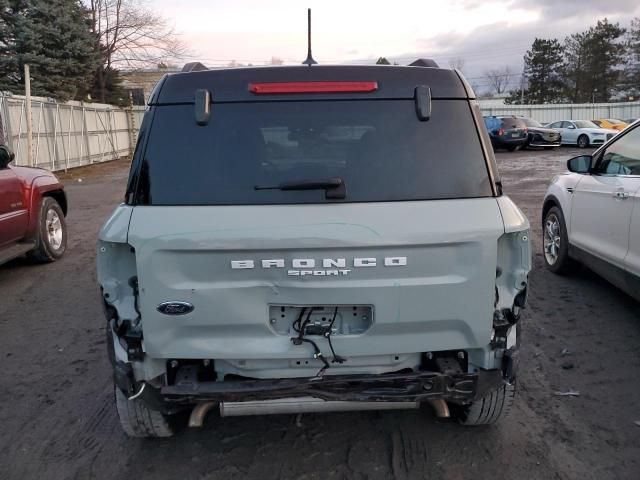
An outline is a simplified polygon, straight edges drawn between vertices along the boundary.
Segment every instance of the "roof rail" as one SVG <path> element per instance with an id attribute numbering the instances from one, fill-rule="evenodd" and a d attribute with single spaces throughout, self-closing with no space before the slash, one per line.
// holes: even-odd
<path id="1" fill-rule="evenodd" d="M 208 70 L 208 68 L 200 62 L 190 62 L 186 64 L 185 64 L 181 71 L 184 72 L 188 72 L 201 71 Z"/>
<path id="2" fill-rule="evenodd" d="M 434 60 L 430 59 L 418 58 L 420 59 L 417 59 L 413 62 L 408 65 L 411 66 L 424 67 L 439 68 L 439 66 Z"/>

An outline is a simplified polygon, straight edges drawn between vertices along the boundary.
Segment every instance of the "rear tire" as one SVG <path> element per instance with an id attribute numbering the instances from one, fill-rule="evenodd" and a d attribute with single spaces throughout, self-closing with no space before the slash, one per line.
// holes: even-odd
<path id="1" fill-rule="evenodd" d="M 542 227 L 543 231 L 543 257 L 546 267 L 552 272 L 560 275 L 568 273 L 572 270 L 574 263 L 569 256 L 569 244 L 565 220 L 561 208 L 554 206 L 549 209 L 544 218 Z"/>
<path id="2" fill-rule="evenodd" d="M 507 146 L 506 148 L 509 152 L 513 152 L 518 148 L 515 146 Z"/>
<path id="3" fill-rule="evenodd" d="M 589 137 L 586 135 L 583 134 L 579 136 L 577 142 L 577 146 L 580 148 L 585 148 L 589 146 Z"/>
<path id="4" fill-rule="evenodd" d="M 467 405 L 451 405 L 452 416 L 461 424 L 467 426 L 477 426 L 494 424 L 500 419 L 506 417 L 512 409 L 516 390 L 516 383 L 505 383 L 496 390 L 486 394 L 484 397 Z"/>
<path id="5" fill-rule="evenodd" d="M 44 197 L 41 203 L 38 220 L 38 229 L 36 237 L 36 245 L 34 249 L 28 253 L 28 256 L 35 261 L 41 263 L 47 263 L 55 261 L 61 258 L 64 254 L 66 250 L 67 238 L 67 229 L 64 214 L 59 204 L 52 197 Z"/>
<path id="6" fill-rule="evenodd" d="M 176 432 L 170 423 L 168 417 L 157 411 L 149 409 L 141 399 L 129 400 L 119 388 L 115 387 L 115 398 L 117 411 L 122 429 L 129 437 L 138 438 L 163 438 L 170 437 Z"/>

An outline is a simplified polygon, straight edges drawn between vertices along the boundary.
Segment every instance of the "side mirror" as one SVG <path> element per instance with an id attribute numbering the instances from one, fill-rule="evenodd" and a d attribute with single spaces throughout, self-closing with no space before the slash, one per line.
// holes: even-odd
<path id="1" fill-rule="evenodd" d="M 0 145 L 0 168 L 6 168 L 10 162 L 11 163 L 14 159 L 15 155 L 8 147 L 4 145 Z"/>
<path id="2" fill-rule="evenodd" d="M 590 172 L 592 164 L 593 158 L 591 155 L 582 155 L 570 159 L 567 163 L 567 167 L 569 171 L 574 173 L 585 174 Z"/>

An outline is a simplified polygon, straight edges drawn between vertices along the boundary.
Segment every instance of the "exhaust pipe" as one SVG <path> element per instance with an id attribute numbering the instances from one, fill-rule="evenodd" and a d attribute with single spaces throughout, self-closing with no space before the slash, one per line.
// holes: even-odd
<path id="1" fill-rule="evenodd" d="M 428 402 L 434 410 L 438 418 L 450 418 L 450 412 L 447 404 L 444 399 L 429 399 Z"/>
<path id="2" fill-rule="evenodd" d="M 217 402 L 210 401 L 212 402 L 205 402 L 197 404 L 193 409 L 190 415 L 188 423 L 189 427 L 193 427 L 197 428 L 202 427 L 205 417 L 209 411 L 217 405 Z"/>
<path id="3" fill-rule="evenodd" d="M 224 417 L 254 415 L 319 413 L 334 412 L 377 410 L 388 410 L 419 409 L 419 402 L 363 402 L 341 401 L 327 401 L 313 397 L 297 397 L 272 400 L 237 402 L 220 402 L 220 415 Z"/>

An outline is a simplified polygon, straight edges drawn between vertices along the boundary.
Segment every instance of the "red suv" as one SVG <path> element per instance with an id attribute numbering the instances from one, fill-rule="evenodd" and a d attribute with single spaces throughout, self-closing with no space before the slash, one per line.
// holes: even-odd
<path id="1" fill-rule="evenodd" d="M 24 254 L 40 262 L 51 262 L 60 259 L 66 250 L 67 233 L 65 219 L 67 211 L 67 200 L 61 182 L 50 172 L 42 169 L 13 166 L 9 165 L 15 156 L 5 145 L 0 145 L 0 264 Z"/>

